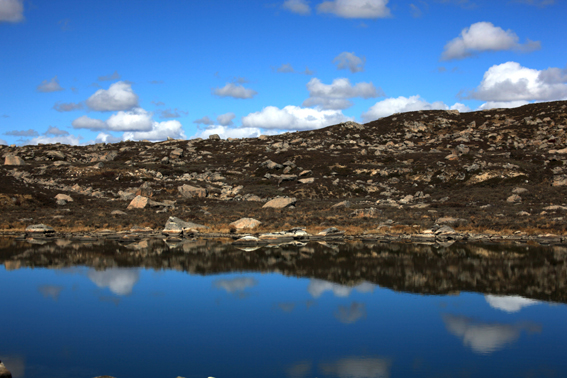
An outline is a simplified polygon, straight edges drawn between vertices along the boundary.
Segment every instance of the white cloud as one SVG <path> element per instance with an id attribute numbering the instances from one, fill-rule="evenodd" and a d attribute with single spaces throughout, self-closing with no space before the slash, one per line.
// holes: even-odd
<path id="1" fill-rule="evenodd" d="M 131 132 L 127 132 L 123 134 L 123 140 L 141 140 L 160 141 L 168 139 L 166 138 L 181 139 L 186 139 L 182 125 L 179 121 L 175 120 L 169 120 L 171 121 L 157 122 L 153 122 L 151 130 L 147 131 Z"/>
<path id="2" fill-rule="evenodd" d="M 471 109 L 461 103 L 457 103 L 450 107 L 442 102 L 440 101 L 429 103 L 423 99 L 419 95 L 415 95 L 408 98 L 401 96 L 397 98 L 388 98 L 379 102 L 374 105 L 366 112 L 361 115 L 364 122 L 368 122 L 397 113 L 401 113 L 406 112 L 422 110 L 449 110 L 470 111 Z"/>
<path id="3" fill-rule="evenodd" d="M 117 295 L 130 295 L 134 286 L 139 281 L 139 273 L 138 269 L 114 268 L 102 271 L 89 270 L 88 274 L 88 278 L 100 288 L 108 287 L 110 291 Z"/>
<path id="4" fill-rule="evenodd" d="M 311 9 L 307 0 L 287 0 L 283 3 L 282 7 L 287 10 L 294 13 L 302 15 L 308 15 L 311 13 Z"/>
<path id="5" fill-rule="evenodd" d="M 329 375 L 336 376 L 339 378 L 390 378 L 391 361 L 381 358 L 372 358 L 352 357 L 342 359 L 341 359 L 333 363 L 322 363 L 318 366 L 324 375 Z"/>
<path id="6" fill-rule="evenodd" d="M 536 42 L 528 40 L 525 44 L 520 44 L 518 36 L 511 30 L 504 31 L 502 28 L 494 26 L 491 22 L 478 22 L 462 30 L 460 36 L 447 43 L 441 56 L 441 60 L 463 59 L 485 51 L 501 51 L 506 50 L 533 51 L 541 48 L 540 42 Z"/>
<path id="7" fill-rule="evenodd" d="M 56 111 L 61 112 L 68 112 L 76 110 L 79 110 L 83 108 L 83 104 L 81 103 L 63 103 L 57 102 L 53 107 Z"/>
<path id="8" fill-rule="evenodd" d="M 25 143 L 29 145 L 46 144 L 53 144 L 58 143 L 72 145 L 79 145 L 82 137 L 73 135 L 59 136 L 48 137 L 48 136 L 43 135 L 32 139 Z"/>
<path id="9" fill-rule="evenodd" d="M 152 113 L 150 113 L 141 108 L 136 108 L 127 112 L 121 111 L 112 115 L 105 121 L 90 118 L 86 116 L 82 116 L 72 122 L 73 127 L 76 129 L 88 129 L 94 131 L 99 130 L 120 131 L 118 132 L 129 131 L 137 132 L 150 131 L 154 127 L 154 123 L 152 119 Z"/>
<path id="10" fill-rule="evenodd" d="M 510 313 L 517 312 L 524 308 L 536 304 L 541 303 L 538 301 L 518 296 L 505 296 L 485 295 L 485 299 L 489 305 L 493 308 L 501 310 Z"/>
<path id="11" fill-rule="evenodd" d="M 470 92 L 466 97 L 486 101 L 497 101 L 501 102 L 514 101 L 550 101 L 567 99 L 567 69 L 551 68 L 544 70 L 539 70 L 527 68 L 522 66 L 516 62 L 508 62 L 490 67 L 483 77 L 483 79 L 477 89 Z"/>
<path id="12" fill-rule="evenodd" d="M 475 322 L 468 318 L 460 316 L 448 315 L 444 315 L 443 320 L 447 329 L 450 333 L 462 339 L 464 345 L 471 348 L 474 352 L 484 354 L 491 353 L 504 348 L 506 345 L 514 342 L 519 338 L 521 329 L 520 327 L 507 324 L 491 324 Z"/>
<path id="13" fill-rule="evenodd" d="M 231 112 L 224 114 L 218 116 L 217 119 L 218 123 L 223 126 L 228 126 L 233 124 L 233 119 L 237 116 L 233 113 Z"/>
<path id="14" fill-rule="evenodd" d="M 351 324 L 356 322 L 362 318 L 366 318 L 367 314 L 365 304 L 361 303 L 353 302 L 349 307 L 340 305 L 336 313 L 335 312 L 335 317 L 341 322 L 345 324 Z"/>
<path id="15" fill-rule="evenodd" d="M 24 20 L 23 13 L 23 0 L 0 0 L 0 22 L 18 22 Z"/>
<path id="16" fill-rule="evenodd" d="M 287 106 L 282 109 L 272 106 L 268 106 L 261 111 L 252 113 L 242 118 L 242 126 L 246 127 L 268 129 L 295 130 L 309 130 L 316 129 L 352 120 L 352 118 L 347 117 L 337 110 L 320 110 L 308 108 L 303 108 L 295 106 Z"/>
<path id="17" fill-rule="evenodd" d="M 198 119 L 192 122 L 196 124 L 213 125 L 214 123 L 214 121 L 212 120 L 207 116 L 204 117 L 199 119 Z"/>
<path id="18" fill-rule="evenodd" d="M 101 120 L 97 119 L 90 118 L 85 115 L 72 121 L 72 126 L 76 129 L 88 129 L 93 131 L 98 130 L 104 130 L 108 128 L 106 122 Z"/>
<path id="19" fill-rule="evenodd" d="M 97 111 L 113 111 L 128 110 L 138 106 L 138 97 L 131 88 L 131 84 L 123 81 L 121 81 L 111 85 L 108 90 L 100 89 L 95 92 L 86 102 L 86 105 L 91 109 Z"/>
<path id="20" fill-rule="evenodd" d="M 153 126 L 152 114 L 141 108 L 136 108 L 127 112 L 121 111 L 110 116 L 106 122 L 107 129 L 113 131 L 151 131 Z"/>
<path id="21" fill-rule="evenodd" d="M 319 13 L 330 13 L 342 18 L 356 18 L 369 19 L 384 18 L 392 16 L 390 10 L 387 6 L 389 0 L 335 0 L 331 1 L 326 1 L 318 5 L 317 9 Z"/>
<path id="22" fill-rule="evenodd" d="M 51 92 L 63 91 L 64 90 L 60 85 L 57 76 L 55 76 L 50 80 L 45 80 L 40 84 L 36 88 L 38 92 L 48 93 Z"/>
<path id="23" fill-rule="evenodd" d="M 245 289 L 253 287 L 257 285 L 257 281 L 253 278 L 247 277 L 237 277 L 239 278 L 227 279 L 221 279 L 213 281 L 213 285 L 215 288 L 222 289 L 229 293 L 233 293 L 246 290 Z"/>
<path id="24" fill-rule="evenodd" d="M 122 77 L 121 76 L 116 70 L 113 74 L 107 75 L 102 76 L 98 77 L 98 81 L 109 81 L 118 80 Z"/>
<path id="25" fill-rule="evenodd" d="M 341 70 L 342 69 L 349 69 L 353 73 L 360 72 L 364 72 L 364 66 L 366 62 L 366 58 L 364 57 L 361 58 L 356 56 L 354 53 L 347 52 L 343 52 L 333 59 L 332 63 L 337 65 L 337 69 Z"/>
<path id="26" fill-rule="evenodd" d="M 220 135 L 221 139 L 232 138 L 254 138 L 266 133 L 262 132 L 262 130 L 258 128 L 245 127 L 235 128 L 231 128 L 226 126 L 218 125 L 213 125 L 215 126 L 210 126 L 194 135 L 192 138 L 201 138 L 205 139 L 214 134 Z"/>
<path id="27" fill-rule="evenodd" d="M 348 297 L 351 293 L 353 289 L 361 293 L 371 293 L 374 291 L 375 285 L 370 283 L 364 282 L 356 286 L 352 287 L 329 282 L 327 281 L 316 279 L 311 279 L 307 289 L 310 295 L 314 298 L 318 298 L 327 291 L 331 291 L 335 297 Z"/>
<path id="28" fill-rule="evenodd" d="M 335 109 L 333 110 L 346 109 L 354 104 L 346 99 L 358 97 L 365 98 L 365 99 L 378 97 L 386 95 L 380 88 L 377 89 L 371 82 L 367 83 L 362 82 L 358 83 L 353 86 L 349 80 L 345 78 L 340 78 L 333 80 L 332 84 L 328 85 L 324 84 L 317 78 L 313 78 L 306 85 L 310 95 L 308 99 L 304 101 L 303 106 L 319 106 L 325 109 Z"/>
<path id="29" fill-rule="evenodd" d="M 94 142 L 95 143 L 117 143 L 122 141 L 122 138 L 112 136 L 112 135 L 102 132 L 97 135 L 97 136 Z"/>
<path id="30" fill-rule="evenodd" d="M 15 130 L 9 131 L 4 133 L 4 135 L 13 136 L 38 136 L 39 134 L 38 132 L 32 129 L 27 129 L 29 130 Z"/>
<path id="31" fill-rule="evenodd" d="M 521 3 L 534 6 L 543 7 L 555 4 L 555 0 L 514 0 L 513 2 Z"/>
<path id="32" fill-rule="evenodd" d="M 477 109 L 481 110 L 485 110 L 499 108 L 513 108 L 525 105 L 529 103 L 528 101 L 520 100 L 516 101 L 506 101 L 502 102 L 496 101 L 490 101 L 483 104 Z"/>
<path id="33" fill-rule="evenodd" d="M 0 139 L 0 145 L 8 145 L 7 141 L 6 141 L 2 139 Z"/>
<path id="34" fill-rule="evenodd" d="M 213 90 L 213 94 L 220 97 L 230 97 L 238 99 L 249 99 L 254 97 L 258 93 L 252 89 L 246 88 L 243 86 L 232 83 L 228 83 L 222 88 L 216 88 Z"/>

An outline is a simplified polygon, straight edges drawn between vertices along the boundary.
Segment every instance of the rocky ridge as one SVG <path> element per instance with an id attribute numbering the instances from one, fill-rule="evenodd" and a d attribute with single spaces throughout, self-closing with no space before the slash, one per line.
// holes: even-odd
<path id="1" fill-rule="evenodd" d="M 231 230 L 229 224 L 241 218 L 254 218 L 260 222 L 259 230 L 271 231 L 298 226 L 326 228 L 332 226 L 347 228 L 347 233 L 380 232 L 416 232 L 443 224 L 462 230 L 565 234 L 567 170 L 567 101 L 525 105 L 519 108 L 460 113 L 456 111 L 420 111 L 398 114 L 365 124 L 348 122 L 316 130 L 245 139 L 170 140 L 158 143 L 128 142 L 84 146 L 46 145 L 16 147 L 4 145 L 0 150 L 5 164 L 0 167 L 4 178 L 0 183 L 0 230 L 21 230 L 32 224 L 44 223 L 58 230 L 130 229 L 136 226 L 162 229 L 170 216 L 209 227 L 210 232 Z"/>

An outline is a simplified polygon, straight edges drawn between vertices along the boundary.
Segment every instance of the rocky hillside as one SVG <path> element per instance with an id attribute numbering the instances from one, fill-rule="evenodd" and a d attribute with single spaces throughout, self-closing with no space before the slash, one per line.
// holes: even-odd
<path id="1" fill-rule="evenodd" d="M 48 145 L 14 147 L 2 146 L 0 152 L 5 160 L 0 185 L 0 230 L 22 229 L 29 224 L 46 223 L 57 229 L 129 229 L 135 225 L 161 229 L 170 215 L 209 226 L 213 230 L 228 230 L 228 224 L 245 216 L 262 221 L 260 228 L 272 230 L 290 226 L 324 227 L 337 226 L 352 232 L 375 230 L 406 232 L 438 223 L 448 223 L 459 229 L 565 233 L 567 170 L 567 101 L 525 105 L 518 108 L 462 113 L 455 111 L 419 111 L 393 115 L 364 125 L 350 122 L 315 130 L 255 138 L 222 140 L 216 136 L 203 140 L 171 140 L 158 143 L 128 142 L 84 146 Z M 274 207 L 265 206 L 268 201 L 278 197 L 287 197 Z"/>

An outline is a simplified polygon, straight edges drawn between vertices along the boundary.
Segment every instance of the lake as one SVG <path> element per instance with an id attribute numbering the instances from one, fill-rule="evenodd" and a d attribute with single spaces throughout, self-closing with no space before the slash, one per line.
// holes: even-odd
<path id="1" fill-rule="evenodd" d="M 162 240 L 103 241 L 99 240 L 0 240 L 0 358 L 16 378 L 54 377 L 91 378 L 106 374 L 117 378 L 138 377 L 293 377 L 383 378 L 388 377 L 567 377 L 567 248 L 518 245 L 489 245 L 455 244 L 448 246 L 373 243 L 317 243 L 241 248 L 218 241 L 194 240 L 167 243 Z"/>

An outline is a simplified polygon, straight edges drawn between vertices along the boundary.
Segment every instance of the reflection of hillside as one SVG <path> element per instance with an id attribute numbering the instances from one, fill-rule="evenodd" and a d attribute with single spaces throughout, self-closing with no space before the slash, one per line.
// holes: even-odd
<path id="1" fill-rule="evenodd" d="M 349 286 L 376 284 L 396 290 L 430 294 L 441 294 L 462 291 L 472 291 L 495 295 L 515 295 L 536 299 L 561 302 L 567 302 L 567 249 L 559 247 L 548 248 L 519 246 L 455 244 L 447 248 L 431 245 L 346 243 L 337 247 L 313 242 L 303 247 L 281 246 L 265 246 L 250 253 L 217 241 L 191 240 L 175 243 L 167 243 L 157 238 L 133 242 L 94 241 L 90 243 L 62 241 L 51 241 L 45 244 L 33 244 L 23 241 L 2 242 L 0 252 L 0 264 L 4 264 L 7 270 L 28 267 L 64 268 L 78 265 L 92 267 L 98 270 L 122 267 L 138 267 L 184 271 L 194 274 L 208 274 L 249 271 L 266 272 L 279 272 L 285 275 L 318 279 Z M 339 290 L 330 284 L 322 290 Z M 364 290 L 364 285 L 355 290 Z"/>

